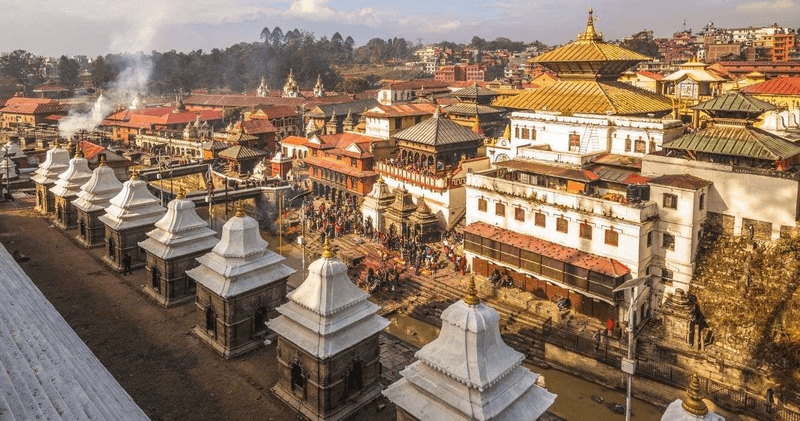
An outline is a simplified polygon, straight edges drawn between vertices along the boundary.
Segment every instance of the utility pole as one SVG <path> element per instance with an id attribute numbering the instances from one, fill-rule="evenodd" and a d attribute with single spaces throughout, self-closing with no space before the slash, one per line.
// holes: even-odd
<path id="1" fill-rule="evenodd" d="M 628 342 L 627 357 L 622 359 L 621 366 L 621 370 L 627 374 L 626 409 L 626 421 L 630 421 L 632 400 L 632 379 L 636 369 L 636 360 L 633 354 L 634 349 L 635 337 L 634 314 L 638 300 L 641 286 L 649 286 L 649 276 L 642 277 L 626 281 L 612 291 L 616 292 L 628 290 L 630 297 L 630 302 L 628 310 Z"/>
<path id="2" fill-rule="evenodd" d="M 282 194 L 278 196 L 278 212 L 279 212 L 278 216 L 279 238 L 279 255 L 283 256 L 282 255 L 282 225 L 283 213 L 282 209 L 283 201 L 283 196 Z"/>

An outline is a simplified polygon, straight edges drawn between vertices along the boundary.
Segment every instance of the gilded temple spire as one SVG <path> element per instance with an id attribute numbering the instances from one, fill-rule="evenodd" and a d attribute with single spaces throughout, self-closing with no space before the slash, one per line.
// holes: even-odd
<path id="1" fill-rule="evenodd" d="M 593 9 L 590 7 L 588 11 L 589 14 L 587 22 L 587 27 L 585 32 L 579 36 L 578 41 L 602 41 L 602 35 L 595 31 L 594 24 Z"/>

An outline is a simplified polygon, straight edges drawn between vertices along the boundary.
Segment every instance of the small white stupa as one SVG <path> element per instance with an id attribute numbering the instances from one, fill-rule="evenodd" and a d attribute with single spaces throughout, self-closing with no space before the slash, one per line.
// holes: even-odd
<path id="1" fill-rule="evenodd" d="M 77 223 L 77 213 L 73 201 L 81 190 L 81 186 L 90 180 L 93 174 L 88 165 L 88 161 L 84 158 L 82 148 L 78 145 L 75 150 L 75 155 L 69 162 L 69 167 L 65 172 L 61 173 L 51 190 L 55 200 L 56 214 L 54 225 L 61 229 L 67 229 L 75 227 Z"/>
<path id="2" fill-rule="evenodd" d="M 176 198 L 168 204 L 166 213 L 155 225 L 155 229 L 146 234 L 148 238 L 138 244 L 147 252 L 147 268 L 150 281 L 145 287 L 145 291 L 166 307 L 195 299 L 195 285 L 187 280 L 186 271 L 198 265 L 195 258 L 209 252 L 218 242 L 214 231 L 208 228 L 206 223 L 196 214 L 194 202 L 186 198 L 185 191 L 181 188 Z"/>
<path id="3" fill-rule="evenodd" d="M 269 250 L 267 242 L 262 239 L 258 222 L 245 214 L 240 204 L 235 215 L 223 226 L 220 240 L 209 253 L 197 258 L 200 265 L 186 272 L 197 284 L 197 304 L 201 309 L 201 324 L 194 329 L 195 334 L 211 345 L 227 359 L 252 350 L 264 343 L 254 335 L 260 332 L 266 333 L 266 315 L 278 306 L 286 292 L 287 278 L 296 271 L 284 264 L 284 257 Z"/>
<path id="4" fill-rule="evenodd" d="M 499 315 L 495 310 L 481 302 L 475 289 L 474 278 L 471 278 L 468 292 L 465 298 L 448 307 L 441 315 L 443 322 L 439 337 L 418 351 L 415 356 L 419 359 L 400 373 L 404 377 L 391 385 L 383 392 L 398 408 L 417 420 L 536 420 L 554 403 L 556 395 L 535 384 L 539 376 L 522 366 L 524 356 L 504 343 L 499 333 Z"/>
<path id="5" fill-rule="evenodd" d="M 279 398 L 310 419 L 325 420 L 341 420 L 380 395 L 380 351 L 378 335 L 390 322 L 376 314 L 379 307 L 368 300 L 369 295 L 354 284 L 348 276 L 346 264 L 334 258 L 329 242 L 326 241 L 321 257 L 309 265 L 307 278 L 299 287 L 287 295 L 288 302 L 278 308 L 279 317 L 269 321 L 268 326 L 277 333 L 280 365 L 290 367 L 283 371 L 273 390 Z M 324 400 L 306 399 L 302 396 L 327 396 Z M 345 378 L 345 382 L 327 381 L 335 378 Z"/>
<path id="6" fill-rule="evenodd" d="M 384 182 L 383 177 L 379 175 L 370 192 L 364 198 L 361 210 L 364 223 L 371 223 L 373 229 L 381 231 L 387 229 L 386 225 L 383 221 L 384 214 L 389 207 L 394 202 L 395 198 L 388 185 Z"/>
<path id="7" fill-rule="evenodd" d="M 700 394 L 700 385 L 698 376 L 693 372 L 687 391 L 686 399 L 682 400 L 678 399 L 670 404 L 661 419 L 661 421 L 725 421 L 724 417 L 709 411 Z"/>
<path id="8" fill-rule="evenodd" d="M 18 178 L 18 174 L 16 170 L 16 163 L 9 158 L 2 158 L 0 155 L 0 180 L 6 181 L 7 180 L 14 180 Z"/>
<path id="9" fill-rule="evenodd" d="M 53 148 L 47 152 L 45 161 L 39 165 L 32 179 L 36 183 L 37 199 L 37 209 L 41 212 L 46 214 L 55 211 L 54 198 L 50 190 L 58 179 L 59 175 L 68 169 L 70 158 L 68 152 L 60 146 L 57 138 Z"/>
<path id="10" fill-rule="evenodd" d="M 10 142 L 10 141 L 4 145 L 3 149 L 4 153 L 8 155 L 12 159 L 18 158 L 22 158 L 27 157 L 17 142 Z"/>
<path id="11" fill-rule="evenodd" d="M 99 166 L 93 171 L 90 180 L 81 186 L 81 190 L 72 202 L 77 211 L 80 230 L 76 239 L 86 247 L 95 247 L 101 245 L 104 241 L 104 226 L 99 220 L 99 216 L 103 214 L 106 208 L 110 205 L 109 201 L 121 191 L 123 184 L 116 178 L 114 170 L 106 165 L 105 155 L 101 153 Z"/>
<path id="12" fill-rule="evenodd" d="M 139 179 L 138 174 L 134 172 L 129 180 L 124 183 L 120 192 L 109 201 L 109 205 L 105 210 L 105 214 L 98 218 L 105 225 L 106 231 L 107 254 L 103 259 L 109 266 L 118 271 L 122 271 L 125 257 L 128 256 L 131 260 L 131 268 L 143 266 L 145 255 L 139 251 L 138 242 L 146 239 L 146 233 L 153 229 L 155 223 L 162 218 L 167 210 L 160 205 L 160 201 L 147 189 L 147 183 Z"/>

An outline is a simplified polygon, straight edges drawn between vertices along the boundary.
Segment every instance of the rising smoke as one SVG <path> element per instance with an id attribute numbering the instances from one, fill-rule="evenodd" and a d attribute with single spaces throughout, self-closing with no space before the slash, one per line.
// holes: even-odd
<path id="1" fill-rule="evenodd" d="M 136 53 L 129 53 L 122 55 L 121 69 L 115 81 L 100 95 L 90 111 L 86 112 L 71 111 L 66 117 L 60 120 L 58 125 L 60 136 L 64 138 L 70 138 L 79 131 L 84 130 L 90 131 L 96 128 L 114 109 L 114 104 L 128 103 L 140 93 L 145 93 L 153 69 L 152 60 L 141 51 L 147 51 L 151 48 L 163 22 L 164 10 L 154 10 L 147 8 L 148 18 L 144 19 L 138 19 L 135 26 L 136 32 L 117 34 L 111 39 L 110 51 L 136 51 Z"/>

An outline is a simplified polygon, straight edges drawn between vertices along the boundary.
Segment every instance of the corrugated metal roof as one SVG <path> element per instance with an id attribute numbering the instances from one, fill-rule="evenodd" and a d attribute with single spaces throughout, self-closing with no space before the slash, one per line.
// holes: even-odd
<path id="1" fill-rule="evenodd" d="M 507 110 L 486 105 L 471 103 L 460 102 L 458 103 L 447 107 L 445 110 L 447 114 L 453 114 L 468 115 L 472 116 L 476 115 L 504 113 Z"/>
<path id="2" fill-rule="evenodd" d="M 794 95 L 800 95 L 800 77 L 780 77 L 769 80 L 759 83 L 746 86 L 740 89 L 741 92 L 752 94 Z"/>
<path id="3" fill-rule="evenodd" d="M 498 93 L 489 89 L 479 86 L 475 83 L 472 84 L 474 85 L 455 91 L 452 95 L 459 98 L 467 98 L 490 97 L 495 97 L 499 95 Z"/>
<path id="4" fill-rule="evenodd" d="M 713 184 L 712 182 L 689 174 L 671 174 L 669 175 L 664 175 L 650 180 L 649 183 L 653 184 L 692 190 L 697 190 L 710 185 Z"/>
<path id="5" fill-rule="evenodd" d="M 574 166 L 558 165 L 553 165 L 534 160 L 518 157 L 511 160 L 496 162 L 495 165 L 499 167 L 504 167 L 525 172 L 545 175 L 572 180 L 583 182 L 591 182 L 601 179 L 598 175 L 591 171 Z"/>
<path id="6" fill-rule="evenodd" d="M 259 150 L 239 145 L 236 145 L 219 152 L 219 157 L 237 160 L 243 159 L 256 158 L 261 157 L 267 155 L 267 153 Z"/>
<path id="7" fill-rule="evenodd" d="M 613 44 L 593 40 L 591 41 L 577 41 L 567 45 L 548 52 L 533 58 L 531 62 L 542 64 L 565 62 L 597 62 L 626 61 L 638 62 L 652 60 L 649 57 L 621 47 Z"/>
<path id="8" fill-rule="evenodd" d="M 712 127 L 692 133 L 664 143 L 663 148 L 701 152 L 723 155 L 747 157 L 774 161 L 787 159 L 795 156 L 800 155 L 800 146 L 796 145 L 781 137 L 760 129 L 744 125 L 737 125 L 717 124 Z"/>
<path id="9" fill-rule="evenodd" d="M 778 107 L 758 99 L 739 92 L 729 92 L 710 100 L 696 105 L 692 108 L 696 110 L 711 111 L 739 112 L 760 114 L 770 110 L 774 110 Z"/>
<path id="10" fill-rule="evenodd" d="M 522 93 L 497 102 L 495 106 L 513 109 L 557 111 L 567 113 L 581 113 L 627 115 L 667 112 L 672 109 L 671 99 L 661 95 L 617 81 L 573 80 L 560 80 L 554 84 Z"/>
<path id="11" fill-rule="evenodd" d="M 436 146 L 441 145 L 482 141 L 483 137 L 468 129 L 440 115 L 437 109 L 433 117 L 411 127 L 399 132 L 394 135 L 396 139 Z"/>

